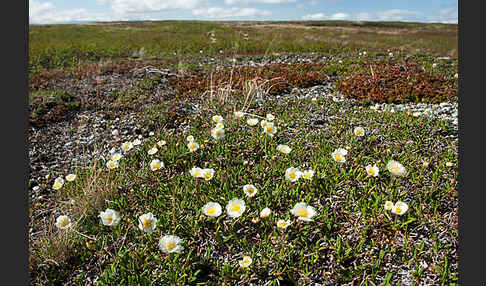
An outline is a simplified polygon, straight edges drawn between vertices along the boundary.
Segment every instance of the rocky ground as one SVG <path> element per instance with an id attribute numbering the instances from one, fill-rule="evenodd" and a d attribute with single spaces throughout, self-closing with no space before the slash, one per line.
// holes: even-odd
<path id="1" fill-rule="evenodd" d="M 50 88 L 61 88 L 79 95 L 84 95 L 85 105 L 99 108 L 88 108 L 72 113 L 70 117 L 62 121 L 50 123 L 41 127 L 30 126 L 28 132 L 29 156 L 30 163 L 29 190 L 29 204 L 35 204 L 48 198 L 53 191 L 51 187 L 56 177 L 70 173 L 77 167 L 87 166 L 95 157 L 103 159 L 106 155 L 115 150 L 125 141 L 150 136 L 151 132 L 157 134 L 183 131 L 186 126 L 183 121 L 172 122 L 151 130 L 146 124 L 142 112 L 148 109 L 136 108 L 123 109 L 105 108 L 108 104 L 98 104 L 99 100 L 110 103 L 107 95 L 113 92 L 127 89 L 134 86 L 142 79 L 153 73 L 162 74 L 162 82 L 172 76 L 176 76 L 177 71 L 155 69 L 149 66 L 144 67 L 134 67 L 124 73 L 89 76 L 80 79 L 70 78 L 55 82 Z M 458 102 L 445 102 L 438 104 L 411 103 L 403 104 L 376 104 L 375 108 L 378 112 L 386 110 L 392 112 L 408 111 L 415 116 L 428 116 L 451 121 L 457 130 L 458 122 Z M 211 63 L 219 64 L 228 66 L 234 64 L 251 66 L 278 63 L 297 63 L 323 61 L 329 59 L 315 54 L 310 54 L 305 57 L 293 55 L 283 55 L 257 60 L 210 58 L 200 59 L 199 65 Z M 199 101 L 195 99 L 186 99 L 183 105 L 171 95 L 175 92 L 168 87 L 155 89 L 150 98 L 144 98 L 140 105 L 146 107 L 157 103 L 172 102 L 176 113 L 185 114 L 192 112 L 198 112 Z M 327 84 L 307 88 L 296 88 L 289 94 L 270 96 L 275 100 L 284 100 L 290 96 L 307 97 L 332 97 L 335 101 L 352 100 L 346 99 L 335 92 L 333 86 L 335 78 L 330 78 Z M 257 98 L 257 101 L 267 100 L 270 95 L 265 98 Z M 451 140 L 457 140 L 457 133 L 452 136 Z"/>

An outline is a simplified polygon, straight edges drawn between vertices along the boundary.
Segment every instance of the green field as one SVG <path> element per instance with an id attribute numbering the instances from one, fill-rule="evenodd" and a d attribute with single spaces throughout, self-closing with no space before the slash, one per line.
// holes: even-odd
<path id="1" fill-rule="evenodd" d="M 313 21 L 309 22 L 194 22 L 162 21 L 154 22 L 30 26 L 29 38 L 31 126 L 51 126 L 80 111 L 100 110 L 114 115 L 107 119 L 109 128 L 116 125 L 115 117 L 127 112 L 140 117 L 155 135 L 142 138 L 141 144 L 122 154 L 118 168 L 110 169 L 101 160 L 75 170 L 76 179 L 51 192 L 48 204 L 30 204 L 30 226 L 37 235 L 30 238 L 29 263 L 31 285 L 85 285 L 94 280 L 97 285 L 311 285 L 458 285 L 457 223 L 458 194 L 457 190 L 458 164 L 457 132 L 449 121 L 413 116 L 405 111 L 389 112 L 369 108 L 378 102 L 449 102 L 457 100 L 457 25 L 386 22 Z M 320 59 L 309 63 L 275 64 L 259 67 L 234 66 L 229 60 L 236 56 L 239 62 L 274 60 L 283 54 L 292 54 L 304 58 L 319 55 Z M 328 83 L 331 79 L 347 100 L 337 101 L 325 96 L 303 96 L 294 91 Z M 181 253 L 164 253 L 157 244 L 163 235 L 175 235 L 183 239 Z M 96 76 L 124 80 L 110 91 L 88 86 L 85 81 Z M 315 208 L 316 214 L 311 221 L 299 220 L 290 210 L 301 201 Z M 264 133 L 260 124 L 249 126 L 247 118 L 263 119 L 271 113 L 277 132 L 272 136 Z M 122 218 L 117 226 L 104 226 L 98 214 L 107 208 L 117 210 Z M 157 217 L 154 233 L 147 233 L 139 229 L 139 217 L 149 211 Z M 284 178 L 289 167 L 315 171 L 313 177 L 292 182 Z M 233 198 L 243 199 L 247 209 L 235 219 L 227 213 L 226 204 Z M 135 78 L 134 69 L 148 66 L 178 74 L 167 78 L 155 73 Z M 224 138 L 217 140 L 211 136 L 214 114 L 224 117 Z M 384 209 L 386 201 L 408 203 L 408 210 L 401 216 Z M 190 171 L 194 166 L 214 169 L 214 177 L 208 180 L 191 176 Z M 407 176 L 395 176 L 385 167 L 390 160 L 399 161 L 407 170 Z M 207 202 L 218 202 L 222 208 L 221 216 L 209 217 L 201 210 Z M 56 229 L 55 222 L 58 215 L 68 215 L 73 223 L 69 229 Z M 346 162 L 337 162 L 331 155 L 336 148 L 347 148 Z M 190 153 L 187 138 L 190 134 L 201 147 Z M 259 191 L 250 198 L 242 189 L 252 183 Z M 379 176 L 368 176 L 365 166 L 377 164 Z M 55 178 L 68 174 L 55 170 L 46 188 L 51 189 Z M 165 166 L 153 172 L 149 164 L 158 158 Z M 242 267 L 239 263 L 245 255 L 253 258 L 250 267 Z M 292 150 L 288 155 L 277 150 L 278 144 L 287 144 Z M 279 219 L 289 220 L 290 224 L 285 230 L 276 226 Z M 272 211 L 269 217 L 260 218 L 260 211 L 267 206 Z M 364 136 L 356 136 L 352 131 L 357 127 L 364 127 Z M 159 149 L 154 155 L 147 154 L 154 145 Z M 236 117 L 234 111 L 246 112 L 243 118 Z M 180 115 L 182 107 L 193 111 Z M 165 140 L 167 144 L 157 146 L 158 140 Z M 176 127 L 183 124 L 189 126 L 183 130 Z"/>

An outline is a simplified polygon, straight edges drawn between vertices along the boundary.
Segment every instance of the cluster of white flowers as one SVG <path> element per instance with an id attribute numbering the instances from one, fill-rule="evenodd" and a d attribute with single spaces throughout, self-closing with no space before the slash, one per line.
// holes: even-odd
<path id="1" fill-rule="evenodd" d="M 65 176 L 65 181 L 64 178 L 62 176 L 56 178 L 52 187 L 54 190 L 58 190 L 62 188 L 64 186 L 65 182 L 66 181 L 71 182 L 75 180 L 77 176 L 76 175 L 71 173 Z"/>
<path id="2" fill-rule="evenodd" d="M 305 202 L 298 202 L 290 210 L 290 214 L 296 217 L 297 221 L 312 222 L 318 214 L 315 208 Z M 173 235 L 162 235 L 158 245 L 161 251 L 168 253 L 179 253 L 184 249 L 183 245 L 184 241 L 180 237 Z M 254 117 L 247 119 L 247 125 L 254 126 L 259 122 L 265 134 L 273 137 L 276 133 L 277 129 L 274 122 L 275 116 L 268 113 L 263 121 Z M 225 209 L 227 216 L 233 219 L 241 217 L 247 208 L 244 200 L 236 197 L 227 202 Z M 138 216 L 138 227 L 143 233 L 151 234 L 155 232 L 158 219 L 153 213 L 149 212 Z M 290 167 L 285 170 L 285 180 L 295 182 L 302 178 L 306 180 L 311 180 L 316 172 L 312 169 L 302 171 L 294 167 Z M 103 225 L 115 227 L 121 222 L 120 212 L 108 208 L 98 214 Z M 218 202 L 210 201 L 202 206 L 202 212 L 205 216 L 215 218 L 223 215 L 223 208 Z M 219 140 L 225 137 L 224 118 L 220 115 L 214 115 L 211 120 L 216 124 L 210 133 L 214 139 Z M 400 215 L 407 213 L 408 205 L 400 200 L 395 203 L 386 200 L 384 210 Z M 215 173 L 214 169 L 194 167 L 189 171 L 191 176 L 209 181 L 213 178 Z M 390 159 L 385 168 L 394 176 L 407 176 L 407 170 L 402 164 Z M 66 215 L 60 215 L 56 220 L 55 225 L 60 229 L 64 230 L 72 227 L 71 219 Z M 331 155 L 335 162 L 345 163 L 348 150 L 343 148 L 336 148 Z M 123 157 L 122 153 L 114 153 L 106 164 L 108 169 L 114 169 L 119 167 L 119 160 Z M 249 198 L 254 197 L 260 192 L 255 185 L 250 183 L 243 186 L 243 193 Z M 272 210 L 265 206 L 254 219 L 253 217 L 252 222 L 257 223 L 262 219 L 268 219 L 272 214 Z M 142 143 L 140 139 L 124 142 L 121 146 L 122 152 L 127 152 Z M 186 137 L 189 151 L 193 152 L 199 149 L 199 145 L 195 140 L 194 136 L 190 135 Z M 159 151 L 158 147 L 161 148 L 168 143 L 161 139 L 147 151 L 148 155 L 154 155 Z M 380 170 L 376 164 L 364 167 L 368 176 L 377 177 Z M 275 221 L 278 229 L 286 229 L 292 224 L 292 220 L 279 218 Z M 150 170 L 155 171 L 165 167 L 163 161 L 154 158 L 150 163 Z M 238 263 L 241 267 L 246 268 L 252 264 L 252 257 L 244 256 Z M 279 144 L 276 149 L 281 153 L 288 154 L 293 150 L 287 145 Z M 59 177 L 54 182 L 53 189 L 58 190 L 65 184 L 64 177 Z M 353 132 L 355 136 L 365 136 L 365 129 L 359 126 L 354 128 Z M 70 174 L 65 177 L 66 181 L 71 182 L 76 179 L 76 174 Z M 239 119 L 246 114 L 242 111 L 235 111 L 234 116 Z"/>
<path id="3" fill-rule="evenodd" d="M 408 209 L 408 204 L 402 201 L 398 201 L 394 204 L 390 201 L 386 201 L 384 207 L 384 209 L 398 215 L 402 215 L 406 213 Z"/>
<path id="4" fill-rule="evenodd" d="M 192 176 L 196 178 L 203 178 L 207 181 L 211 180 L 213 177 L 215 172 L 214 169 L 210 168 L 207 168 L 203 169 L 198 167 L 194 167 L 189 171 L 191 175 Z"/>

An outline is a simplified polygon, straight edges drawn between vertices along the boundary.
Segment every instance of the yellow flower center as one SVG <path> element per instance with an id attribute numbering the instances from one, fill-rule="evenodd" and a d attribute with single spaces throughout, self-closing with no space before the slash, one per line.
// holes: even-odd
<path id="1" fill-rule="evenodd" d="M 397 166 L 392 166 L 391 169 L 396 172 L 398 172 L 399 171 L 399 167 Z"/>
<path id="2" fill-rule="evenodd" d="M 167 246 L 168 250 L 170 250 L 174 249 L 176 245 L 175 244 L 173 241 L 169 241 L 171 242 L 168 242 Z"/>
<path id="3" fill-rule="evenodd" d="M 358 135 L 362 134 L 362 131 L 358 129 L 357 131 L 356 129 L 356 134 Z"/>
<path id="4" fill-rule="evenodd" d="M 195 172 L 194 175 L 196 176 L 200 176 L 202 174 L 199 172 Z"/>
<path id="5" fill-rule="evenodd" d="M 191 149 L 195 149 L 195 145 L 194 144 L 190 144 L 189 148 Z"/>
<path id="6" fill-rule="evenodd" d="M 286 226 L 286 222 L 279 222 L 278 225 L 279 223 L 279 227 L 285 227 Z"/>
<path id="7" fill-rule="evenodd" d="M 60 222 L 60 226 L 63 227 L 67 226 L 68 223 L 67 220 L 63 220 Z"/>
<path id="8" fill-rule="evenodd" d="M 308 180 L 309 179 L 311 178 L 311 174 L 310 173 L 306 173 L 305 176 Z"/>
<path id="9" fill-rule="evenodd" d="M 300 209 L 298 213 L 299 215 L 299 216 L 303 217 L 307 217 L 308 215 L 308 211 L 305 209 Z"/>
<path id="10" fill-rule="evenodd" d="M 211 214 L 212 215 L 216 213 L 216 211 L 214 207 L 210 207 L 208 210 L 208 214 Z"/>
<path id="11" fill-rule="evenodd" d="M 61 188 L 61 184 L 57 183 L 54 185 L 54 189 L 60 189 Z"/>
<path id="12" fill-rule="evenodd" d="M 236 204 L 235 203 L 232 207 L 232 210 L 236 212 L 238 212 L 240 209 L 240 205 Z"/>
<path id="13" fill-rule="evenodd" d="M 396 208 L 396 213 L 401 213 L 401 209 L 398 205 Z"/>
<path id="14" fill-rule="evenodd" d="M 110 166 L 112 169 L 115 165 L 112 161 L 109 166 Z"/>
<path id="15" fill-rule="evenodd" d="M 159 163 L 156 163 L 152 166 L 156 169 L 159 169 L 160 168 L 160 164 Z"/>
<path id="16" fill-rule="evenodd" d="M 375 174 L 375 170 L 372 168 L 370 168 L 369 171 L 370 174 L 373 175 Z"/>
<path id="17" fill-rule="evenodd" d="M 152 226 L 152 221 L 148 219 L 147 219 L 143 221 L 143 226 L 146 228 L 148 228 Z"/>
<path id="18" fill-rule="evenodd" d="M 221 132 L 218 130 L 219 131 L 215 131 L 215 135 L 217 136 L 220 136 Z"/>
<path id="19" fill-rule="evenodd" d="M 296 178 L 296 174 L 292 172 L 292 173 L 289 174 L 289 177 L 292 179 Z"/>
<path id="20" fill-rule="evenodd" d="M 273 130 L 274 129 L 270 126 L 267 126 L 267 132 L 272 132 Z"/>
<path id="21" fill-rule="evenodd" d="M 247 191 L 247 193 L 251 195 L 254 191 L 254 189 L 252 188 L 248 188 Z"/>
<path id="22" fill-rule="evenodd" d="M 336 155 L 335 156 L 336 160 L 338 161 L 342 161 L 342 156 L 338 154 Z"/>
<path id="23" fill-rule="evenodd" d="M 211 174 L 209 173 L 205 173 L 205 178 L 209 179 L 210 177 L 211 179 Z"/>

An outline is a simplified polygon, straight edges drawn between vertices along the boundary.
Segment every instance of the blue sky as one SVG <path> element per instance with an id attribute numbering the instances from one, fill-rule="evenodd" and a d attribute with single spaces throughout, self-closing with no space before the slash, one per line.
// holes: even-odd
<path id="1" fill-rule="evenodd" d="M 458 23 L 458 0 L 411 0 L 405 1 L 387 0 L 82 0 L 29 0 L 29 24 L 72 23 L 90 21 L 119 21 L 142 20 L 342 20 L 427 22 Z"/>

